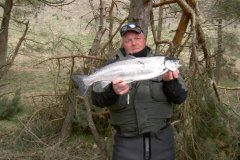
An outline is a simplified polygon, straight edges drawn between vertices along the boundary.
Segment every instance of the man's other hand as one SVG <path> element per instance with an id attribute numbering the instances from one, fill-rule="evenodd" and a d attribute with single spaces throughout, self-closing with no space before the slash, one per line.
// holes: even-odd
<path id="1" fill-rule="evenodd" d="M 164 74 L 162 78 L 164 82 L 165 81 L 168 81 L 176 79 L 179 77 L 179 73 L 180 73 L 178 69 L 174 71 L 169 71 Z"/>
<path id="2" fill-rule="evenodd" d="M 121 78 L 117 78 L 112 81 L 112 86 L 115 93 L 119 95 L 122 95 L 128 92 L 130 87 L 129 86 L 127 82 L 123 81 L 123 79 Z"/>

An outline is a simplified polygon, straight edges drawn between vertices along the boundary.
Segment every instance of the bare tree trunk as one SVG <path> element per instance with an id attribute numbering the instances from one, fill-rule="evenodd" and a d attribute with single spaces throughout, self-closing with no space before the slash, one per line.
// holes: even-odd
<path id="1" fill-rule="evenodd" d="M 190 13 L 187 12 L 185 6 L 181 6 L 181 3 L 187 3 L 181 0 L 179 0 L 177 1 L 180 7 L 182 7 L 183 11 L 182 16 L 177 29 L 176 32 L 176 33 L 172 41 L 173 44 L 172 49 L 171 51 L 170 47 L 167 52 L 167 55 L 169 55 L 173 56 L 177 50 L 177 49 L 180 45 L 184 37 L 184 35 L 187 29 L 189 22 L 189 21 L 191 17 Z M 192 0 L 187 0 L 187 2 L 194 10 L 196 3 L 196 1 Z"/>
<path id="2" fill-rule="evenodd" d="M 6 61 L 7 54 L 8 40 L 8 36 L 9 24 L 11 15 L 11 11 L 13 6 L 13 1 L 11 0 L 5 0 L 5 2 L 4 4 L 0 2 L 0 7 L 4 8 L 3 9 L 3 13 L 0 31 L 0 69 L 5 65 Z"/>
<path id="3" fill-rule="evenodd" d="M 60 143 L 62 143 L 65 139 L 69 137 L 72 131 L 72 117 L 74 116 L 75 112 L 74 104 L 70 103 L 71 104 L 66 104 L 64 107 L 68 108 L 67 114 L 64 120 L 61 130 Z"/>
<path id="4" fill-rule="evenodd" d="M 190 17 L 183 12 L 177 29 L 174 37 L 172 43 L 173 41 L 173 51 L 169 50 L 167 52 L 168 55 L 174 55 L 175 51 L 176 51 L 178 46 L 180 45 L 186 31 L 187 27 L 189 23 Z"/>
<path id="5" fill-rule="evenodd" d="M 212 68 L 211 59 L 209 58 L 210 56 L 210 52 L 205 39 L 206 39 L 205 36 L 204 32 L 199 22 L 197 22 L 197 33 L 198 41 L 198 45 L 201 46 L 201 47 L 203 51 L 204 58 L 206 62 L 206 69 L 210 77 L 212 77 L 213 76 L 212 72 Z"/>
<path id="6" fill-rule="evenodd" d="M 29 21 L 23 24 L 26 26 L 22 36 L 21 37 L 18 42 L 17 45 L 16 45 L 13 53 L 9 59 L 5 61 L 5 64 L 1 67 L 0 68 L 0 79 L 4 78 L 3 77 L 8 71 L 12 65 L 15 59 L 18 54 L 18 52 L 20 48 L 22 43 L 25 39 L 25 37 L 27 34 L 29 27 Z"/>
<path id="7" fill-rule="evenodd" d="M 100 12 L 99 27 L 94 40 L 92 44 L 92 46 L 90 50 L 89 55 L 95 56 L 97 55 L 99 50 L 100 50 L 100 43 L 103 36 L 106 30 L 105 26 L 104 26 L 106 18 L 105 4 L 103 0 L 100 0 L 100 4 L 99 8 Z"/>
<path id="8" fill-rule="evenodd" d="M 148 28 L 150 19 L 150 12 L 152 8 L 152 1 L 148 0 L 132 0 L 130 5 L 130 9 L 129 18 L 128 17 L 129 22 L 134 22 L 140 25 L 144 32 L 147 37 L 148 32 Z"/>
<path id="9" fill-rule="evenodd" d="M 161 41 L 162 31 L 163 17 L 163 8 L 161 5 L 159 8 L 159 12 L 158 23 L 156 31 L 157 33 L 157 38 L 160 42 Z M 155 52 L 158 53 L 160 52 L 160 46 L 158 43 L 156 46 Z"/>
<path id="10" fill-rule="evenodd" d="M 217 42 L 217 55 L 215 59 L 216 63 L 215 76 L 216 82 L 218 82 L 220 78 L 222 63 L 222 19 L 218 19 L 218 26 L 217 33 L 218 37 Z"/>
<path id="11" fill-rule="evenodd" d="M 84 104 L 86 109 L 87 115 L 88 124 L 91 131 L 93 135 L 93 137 L 95 141 L 101 152 L 101 158 L 104 160 L 109 160 L 109 156 L 106 144 L 104 140 L 102 139 L 98 133 L 97 129 L 94 122 L 92 118 L 92 114 L 91 107 L 92 106 L 88 98 L 88 96 L 86 97 L 84 97 Z"/>
<path id="12" fill-rule="evenodd" d="M 105 26 L 106 17 L 105 2 L 104 0 L 100 0 L 99 9 L 99 13 L 100 11 L 99 19 L 98 30 L 92 43 L 92 45 L 89 51 L 89 55 L 92 56 L 97 56 L 98 54 L 102 54 L 98 51 L 100 51 L 100 44 L 103 36 L 106 30 L 107 30 Z M 88 60 L 86 60 L 84 66 L 85 67 L 83 71 L 85 72 L 81 74 L 88 74 L 88 73 L 90 70 L 90 66 L 93 66 L 90 64 L 95 62 L 94 61 Z"/>
<path id="13" fill-rule="evenodd" d="M 115 3 L 113 0 L 112 0 L 109 12 L 109 33 L 108 37 L 110 40 L 113 35 L 114 20 L 113 15 L 113 11 Z M 114 53 L 114 49 L 112 41 L 109 43 L 108 51 L 108 55 L 112 55 L 110 54 Z"/>
<path id="14" fill-rule="evenodd" d="M 0 80 L 5 75 L 12 65 L 15 59 L 18 54 L 18 52 L 22 43 L 25 39 L 29 26 L 29 22 L 24 23 L 22 22 L 17 22 L 23 24 L 26 26 L 24 31 L 18 42 L 15 47 L 13 52 L 11 56 L 11 58 L 7 59 L 8 38 L 8 33 L 10 20 L 11 16 L 11 12 L 13 5 L 13 1 L 11 0 L 6 0 L 4 4 L 0 2 L 0 7 L 2 7 L 4 12 L 3 11 L 3 16 L 1 24 L 0 35 Z"/>

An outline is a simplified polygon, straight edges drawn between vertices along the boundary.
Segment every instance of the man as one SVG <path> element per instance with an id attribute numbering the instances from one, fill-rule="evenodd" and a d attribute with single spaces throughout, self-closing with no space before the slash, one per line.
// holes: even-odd
<path id="1" fill-rule="evenodd" d="M 179 75 L 179 70 L 174 71 L 169 71 L 163 75 L 150 80 L 146 80 L 137 82 L 133 82 L 129 84 L 120 77 L 114 79 L 109 87 L 101 88 L 97 85 L 94 86 L 92 93 L 92 101 L 94 105 L 101 107 L 107 106 L 110 110 L 111 122 L 116 131 L 114 138 L 114 142 L 112 160 L 175 160 L 175 153 L 173 131 L 169 121 L 172 115 L 172 111 L 173 107 L 170 103 L 180 104 L 186 99 L 187 91 L 182 79 Z M 122 47 L 117 52 L 116 58 L 108 63 L 113 63 L 117 61 L 126 59 L 130 56 L 140 57 L 153 56 L 152 50 L 146 45 L 146 38 L 140 26 L 133 23 L 129 23 L 120 28 L 120 34 L 122 38 Z"/>

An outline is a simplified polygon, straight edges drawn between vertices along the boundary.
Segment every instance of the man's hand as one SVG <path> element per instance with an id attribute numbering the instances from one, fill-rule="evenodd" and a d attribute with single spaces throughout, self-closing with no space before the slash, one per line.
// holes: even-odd
<path id="1" fill-rule="evenodd" d="M 124 82 L 122 78 L 117 78 L 112 81 L 112 86 L 115 93 L 119 95 L 122 95 L 128 92 L 130 87 L 129 86 L 125 81 Z"/>
<path id="2" fill-rule="evenodd" d="M 163 77 L 162 76 L 163 81 L 168 81 L 176 79 L 179 77 L 179 70 L 178 69 L 174 71 L 169 71 L 164 74 Z"/>

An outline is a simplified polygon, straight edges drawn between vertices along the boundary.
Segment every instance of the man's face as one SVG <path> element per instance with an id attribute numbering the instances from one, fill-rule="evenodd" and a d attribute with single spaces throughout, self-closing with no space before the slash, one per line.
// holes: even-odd
<path id="1" fill-rule="evenodd" d="M 136 32 L 132 31 L 127 31 L 129 32 L 126 32 L 122 38 L 122 43 L 125 50 L 126 54 L 133 54 L 138 52 L 144 49 L 146 45 L 146 39 L 143 33 L 140 33 L 140 34 Z"/>

